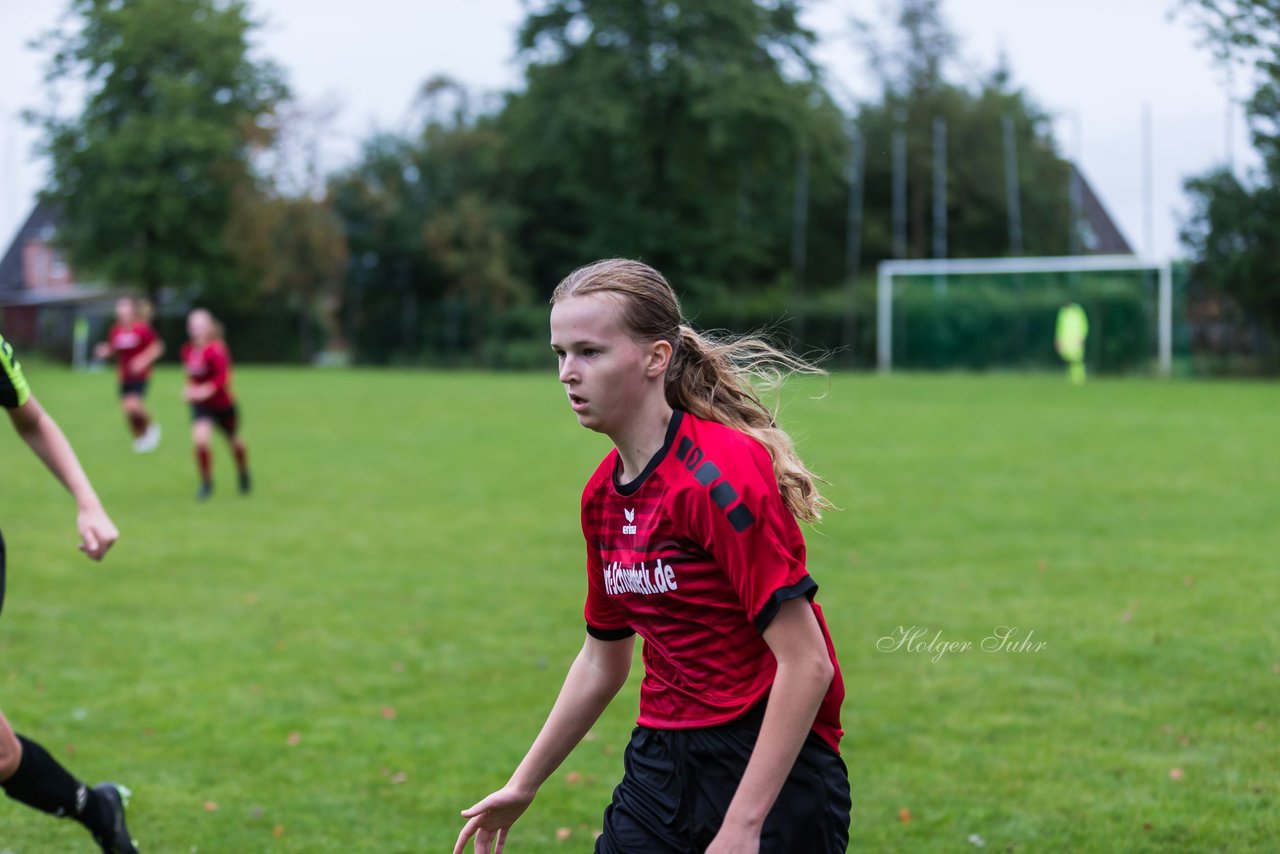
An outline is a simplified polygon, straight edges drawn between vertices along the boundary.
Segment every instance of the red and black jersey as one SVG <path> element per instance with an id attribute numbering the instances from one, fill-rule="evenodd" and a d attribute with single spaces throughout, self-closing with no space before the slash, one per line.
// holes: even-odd
<path id="1" fill-rule="evenodd" d="M 235 402 L 230 390 L 231 370 L 231 358 L 223 341 L 215 340 L 203 345 L 188 343 L 184 344 L 181 353 L 187 376 L 188 387 L 212 382 L 216 390 L 211 396 L 199 404 L 211 410 L 223 410 L 232 406 Z"/>
<path id="2" fill-rule="evenodd" d="M 726 723 L 741 717 L 770 694 L 777 663 L 762 635 L 783 601 L 807 596 L 820 625 L 836 672 L 812 728 L 837 751 L 842 732 L 838 716 L 845 689 L 820 606 L 812 602 L 817 586 L 805 567 L 805 545 L 799 526 L 782 499 L 768 451 L 757 441 L 736 430 L 677 410 L 673 413 L 663 446 L 635 481 L 625 485 L 616 482 L 620 464 L 616 449 L 606 456 L 585 487 L 582 500 L 582 526 L 587 545 L 588 593 L 584 610 L 589 634 L 604 640 L 622 639 L 638 632 L 644 640 L 639 725 L 662 729 L 702 728 Z"/>
<path id="3" fill-rule="evenodd" d="M 133 370 L 131 364 L 133 358 L 154 343 L 158 337 L 150 325 L 141 320 L 130 324 L 116 324 L 111 327 L 108 337 L 108 343 L 117 361 L 117 370 L 122 381 L 146 380 L 149 376 L 151 365 L 141 371 Z"/>

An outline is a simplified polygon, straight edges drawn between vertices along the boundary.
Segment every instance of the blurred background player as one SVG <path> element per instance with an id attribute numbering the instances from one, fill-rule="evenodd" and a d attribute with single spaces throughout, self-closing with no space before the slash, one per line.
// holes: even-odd
<path id="1" fill-rule="evenodd" d="M 1055 338 L 1055 347 L 1060 356 L 1068 364 L 1068 373 L 1071 383 L 1078 385 L 1083 384 L 1087 376 L 1084 361 L 1085 347 L 1088 331 L 1088 322 L 1086 313 L 1079 304 L 1072 302 L 1063 305 L 1058 313 Z"/>
<path id="2" fill-rule="evenodd" d="M 116 320 L 109 332 L 108 339 L 95 347 L 95 356 L 100 359 L 116 358 L 121 406 L 134 439 L 133 448 L 138 453 L 153 451 L 160 441 L 160 429 L 146 411 L 144 401 L 152 365 L 164 353 L 164 345 L 150 325 L 150 303 L 124 296 L 115 303 Z"/>
<path id="3" fill-rule="evenodd" d="M 238 473 L 239 489 L 242 494 L 248 494 L 251 486 L 246 447 L 238 435 L 238 411 L 230 388 L 231 372 L 231 357 L 223 340 L 222 327 L 206 309 L 195 309 L 187 317 L 188 342 L 182 346 L 182 358 L 187 375 L 184 397 L 191 404 L 192 434 L 200 480 L 197 499 L 205 501 L 212 493 L 210 440 L 213 426 L 217 426 L 227 439 L 232 449 Z"/>
<path id="4" fill-rule="evenodd" d="M 125 800 L 129 791 L 109 782 L 89 788 L 64 769 L 41 745 L 15 732 L 0 711 L 0 787 L 11 798 L 50 815 L 72 818 L 88 829 L 105 854 L 138 854 L 125 824 Z M 71 447 L 53 418 L 45 412 L 32 394 L 10 345 L 0 336 L 0 405 L 6 409 L 17 433 L 74 497 L 78 508 L 77 523 L 82 549 L 92 560 L 100 560 L 119 536 L 116 527 L 109 519 Z M 4 598 L 5 560 L 4 540 L 0 536 L 0 609 Z"/>

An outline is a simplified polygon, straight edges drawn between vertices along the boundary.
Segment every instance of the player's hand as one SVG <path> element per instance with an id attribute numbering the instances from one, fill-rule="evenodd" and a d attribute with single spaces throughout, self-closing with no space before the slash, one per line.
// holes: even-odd
<path id="1" fill-rule="evenodd" d="M 106 553 L 118 538 L 119 532 L 102 508 L 89 510 L 81 510 L 77 517 L 77 525 L 81 540 L 80 550 L 93 560 L 101 560 Z"/>
<path id="2" fill-rule="evenodd" d="M 760 836 L 759 832 L 752 833 L 745 831 L 740 831 L 724 826 L 717 834 L 710 845 L 706 850 L 705 854 L 758 854 L 760 847 L 759 842 Z"/>
<path id="3" fill-rule="evenodd" d="M 111 347 L 109 343 L 101 342 L 94 346 L 94 357 L 100 360 L 106 360 L 111 354 Z"/>
<path id="4" fill-rule="evenodd" d="M 461 815 L 469 819 L 459 835 L 454 850 L 454 854 L 462 854 L 469 839 L 475 837 L 474 854 L 501 854 L 505 845 L 507 833 L 516 820 L 525 812 L 534 799 L 534 793 L 525 792 L 509 786 L 491 794 L 470 808 L 462 811 Z"/>

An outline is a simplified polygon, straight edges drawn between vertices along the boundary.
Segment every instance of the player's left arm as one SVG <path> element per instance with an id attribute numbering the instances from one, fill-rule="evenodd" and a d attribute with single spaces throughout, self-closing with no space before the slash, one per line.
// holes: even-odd
<path id="1" fill-rule="evenodd" d="M 56 422 L 40 405 L 34 395 L 29 395 L 23 404 L 7 410 L 15 430 L 19 435 L 74 497 L 78 508 L 77 525 L 81 540 L 80 549 L 94 560 L 100 560 L 118 537 L 118 531 L 108 516 L 70 444 Z"/>
<path id="2" fill-rule="evenodd" d="M 777 661 L 777 672 L 756 743 L 742 779 L 728 809 L 720 830 L 707 853 L 758 852 L 762 827 L 806 740 L 835 672 L 825 641 L 809 599 L 801 597 L 782 602 L 776 615 L 762 634 Z"/>

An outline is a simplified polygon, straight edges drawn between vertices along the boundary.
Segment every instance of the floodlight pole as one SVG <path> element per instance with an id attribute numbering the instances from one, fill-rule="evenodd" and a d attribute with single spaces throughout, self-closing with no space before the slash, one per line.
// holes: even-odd
<path id="1" fill-rule="evenodd" d="M 892 266 L 882 262 L 877 269 L 877 361 L 878 371 L 883 374 L 890 373 L 892 366 L 892 299 L 891 284 Z"/>
<path id="2" fill-rule="evenodd" d="M 1162 377 L 1171 377 L 1172 361 L 1172 273 L 1171 264 L 1166 261 L 1159 268 L 1158 291 L 1158 356 L 1159 372 Z"/>

